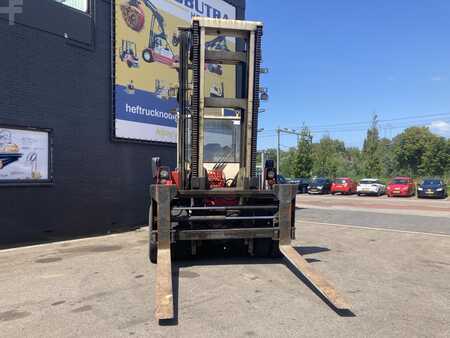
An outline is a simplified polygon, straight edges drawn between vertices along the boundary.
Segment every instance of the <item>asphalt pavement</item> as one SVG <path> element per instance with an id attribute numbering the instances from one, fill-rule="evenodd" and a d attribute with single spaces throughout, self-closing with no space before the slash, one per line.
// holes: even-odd
<path id="1" fill-rule="evenodd" d="M 450 238 L 449 234 L 450 223 L 446 217 L 387 215 L 378 212 L 329 210 L 304 208 L 299 210 L 295 245 L 300 253 L 337 288 L 352 305 L 351 312 L 344 316 L 337 313 L 325 303 L 288 268 L 283 260 L 242 257 L 206 257 L 174 264 L 173 273 L 177 321 L 165 326 L 158 325 L 153 316 L 154 300 L 155 266 L 150 264 L 147 257 L 147 229 L 127 233 L 74 241 L 0 251 L 0 336 L 9 337 L 292 337 L 306 336 L 323 337 L 450 337 Z"/>
<path id="2" fill-rule="evenodd" d="M 434 234 L 441 234 L 450 235 L 450 218 L 435 216 L 437 217 L 396 214 L 385 214 L 376 212 L 356 211 L 316 209 L 312 208 L 299 208 L 297 211 L 297 219 L 303 223 L 311 224 L 315 222 L 332 225 L 341 226 L 348 226 L 371 228 L 388 229 L 404 231 L 429 233 Z"/>

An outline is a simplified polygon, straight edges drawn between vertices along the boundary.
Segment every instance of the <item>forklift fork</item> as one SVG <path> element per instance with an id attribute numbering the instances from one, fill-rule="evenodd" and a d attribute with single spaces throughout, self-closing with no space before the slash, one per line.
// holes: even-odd
<path id="1" fill-rule="evenodd" d="M 155 304 L 155 315 L 156 319 L 161 320 L 172 319 L 174 315 L 172 281 L 171 244 L 171 214 L 170 210 L 171 206 L 171 202 L 176 190 L 174 185 L 152 185 L 153 192 L 152 194 L 155 198 L 157 210 L 157 221 L 158 237 L 157 254 L 156 277 Z"/>
<path id="2" fill-rule="evenodd" d="M 279 222 L 280 232 L 279 249 L 282 254 L 296 269 L 303 276 L 307 279 L 310 284 L 338 310 L 346 310 L 350 308 L 350 306 L 329 282 L 318 272 L 314 270 L 311 266 L 299 253 L 291 244 L 291 239 L 296 237 L 292 232 L 292 228 L 295 231 L 292 218 L 295 211 L 295 202 L 292 201 L 292 192 L 287 189 L 290 185 L 278 185 L 274 187 L 277 190 L 279 202 Z M 298 186 L 292 186 L 296 189 Z"/>
<path id="3" fill-rule="evenodd" d="M 172 282 L 171 244 L 172 240 L 171 221 L 171 202 L 176 193 L 176 189 L 174 185 L 153 185 L 152 188 L 157 210 L 158 243 L 157 252 L 155 303 L 155 316 L 157 320 L 167 320 L 174 319 L 174 310 Z M 328 281 L 318 272 L 314 270 L 311 266 L 298 252 L 292 245 L 291 241 L 294 236 L 293 216 L 295 211 L 295 185 L 276 185 L 274 188 L 279 201 L 278 219 L 279 235 L 279 248 L 281 253 L 296 269 L 322 296 L 338 310 L 346 310 L 351 307 Z"/>

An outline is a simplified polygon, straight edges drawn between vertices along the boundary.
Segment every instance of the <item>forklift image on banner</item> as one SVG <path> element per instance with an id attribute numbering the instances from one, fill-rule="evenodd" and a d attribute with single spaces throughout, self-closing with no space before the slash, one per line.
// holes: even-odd
<path id="1" fill-rule="evenodd" d="M 134 42 L 126 40 L 122 40 L 122 45 L 120 51 L 120 58 L 122 62 L 126 62 L 127 66 L 130 68 L 138 68 L 139 66 L 139 59 L 137 56 L 137 52 L 136 45 Z"/>
<path id="2" fill-rule="evenodd" d="M 145 23 L 145 13 L 142 7 L 142 2 L 151 12 L 151 17 L 148 48 L 143 49 L 142 56 L 143 60 L 148 63 L 157 62 L 173 67 L 177 62 L 177 58 L 169 44 L 165 30 L 165 23 L 164 18 L 158 11 L 155 5 L 148 0 L 130 0 L 121 6 L 121 8 L 124 19 L 128 26 L 134 30 L 141 31 Z"/>
<path id="3" fill-rule="evenodd" d="M 164 82 L 164 81 L 157 79 L 155 81 L 155 95 L 160 99 L 168 100 L 172 98 L 176 98 L 177 94 L 177 87 L 175 86 L 169 86 L 167 87 Z"/>
<path id="4" fill-rule="evenodd" d="M 292 245 L 292 241 L 295 237 L 295 211 L 296 185 L 279 184 L 274 161 L 268 159 L 262 171 L 264 181 L 256 175 L 258 113 L 260 109 L 260 87 L 262 23 L 258 22 L 193 17 L 191 28 L 180 28 L 180 48 L 178 108 L 177 168 L 172 170 L 154 157 L 152 165 L 154 184 L 150 187 L 151 201 L 149 212 L 149 256 L 151 262 L 156 264 L 155 317 L 159 320 L 174 320 L 174 309 L 172 283 L 172 260 L 208 253 L 214 243 L 225 252 L 234 247 L 245 249 L 251 257 L 284 257 L 295 267 L 326 301 L 338 310 L 349 309 L 349 305 L 325 279 L 311 267 Z M 205 89 L 205 63 L 233 65 L 244 69 L 234 98 L 214 97 Z M 210 35 L 228 36 L 243 40 L 238 52 L 209 50 L 205 46 L 205 37 Z"/>

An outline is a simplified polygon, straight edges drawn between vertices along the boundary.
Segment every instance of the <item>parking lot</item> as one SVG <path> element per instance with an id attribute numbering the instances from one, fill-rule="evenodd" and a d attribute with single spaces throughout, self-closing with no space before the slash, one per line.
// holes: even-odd
<path id="1" fill-rule="evenodd" d="M 419 199 L 415 197 L 394 197 L 390 198 L 385 195 L 381 196 L 334 195 L 319 195 L 297 194 L 297 206 L 308 208 L 330 210 L 364 211 L 368 212 L 388 214 L 426 216 L 432 216 L 449 217 L 450 211 L 450 202 L 449 198 L 445 199 Z"/>
<path id="2" fill-rule="evenodd" d="M 160 327 L 153 317 L 155 269 L 147 260 L 147 232 L 145 228 L 134 232 L 53 244 L 0 251 L 0 326 L 3 337 L 64 337 L 94 336 L 98 337 L 213 336 L 351 336 L 368 337 L 427 336 L 450 337 L 450 205 L 448 201 L 418 201 L 414 199 L 365 198 L 346 196 L 317 196 L 299 195 L 297 203 L 297 248 L 313 266 L 328 278 L 352 305 L 352 312 L 343 317 L 331 309 L 279 260 L 271 259 L 205 257 L 174 264 L 175 302 L 178 309 L 177 322 Z"/>

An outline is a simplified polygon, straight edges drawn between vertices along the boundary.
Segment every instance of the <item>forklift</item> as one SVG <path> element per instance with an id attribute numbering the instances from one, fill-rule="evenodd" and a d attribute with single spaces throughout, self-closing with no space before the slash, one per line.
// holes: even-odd
<path id="1" fill-rule="evenodd" d="M 137 56 L 137 52 L 136 45 L 134 42 L 126 40 L 122 40 L 122 44 L 119 55 L 122 62 L 125 62 L 129 68 L 138 68 L 139 66 L 139 59 Z"/>
<path id="2" fill-rule="evenodd" d="M 132 29 L 139 32 L 143 29 L 145 22 L 145 13 L 143 9 L 143 6 L 147 7 L 151 12 L 151 16 L 148 47 L 142 51 L 142 57 L 144 61 L 148 63 L 157 62 L 173 67 L 177 62 L 177 58 L 169 44 L 165 30 L 165 24 L 164 17 L 159 12 L 156 6 L 150 0 L 130 0 L 121 5 L 121 9 L 123 17 L 127 25 Z M 172 41 L 176 43 L 176 37 L 174 37 Z"/>
<path id="3" fill-rule="evenodd" d="M 324 278 L 311 267 L 292 245 L 292 241 L 295 237 L 295 211 L 296 185 L 278 184 L 274 161 L 267 160 L 260 178 L 256 173 L 257 133 L 260 93 L 262 23 L 258 22 L 193 17 L 191 28 L 180 28 L 179 35 L 180 61 L 179 66 L 177 168 L 173 170 L 154 158 L 152 164 L 154 184 L 150 187 L 151 201 L 149 212 L 149 260 L 156 265 L 155 318 L 161 321 L 174 319 L 172 280 L 172 260 L 191 257 L 203 252 L 207 254 L 211 243 L 219 243 L 224 250 L 234 245 L 244 248 L 250 256 L 285 257 L 336 310 L 349 310 L 348 304 Z M 211 97 L 205 87 L 205 63 L 234 65 L 242 76 L 237 84 L 235 97 Z M 205 37 L 210 35 L 227 36 L 237 39 L 237 52 L 208 50 Z"/>

